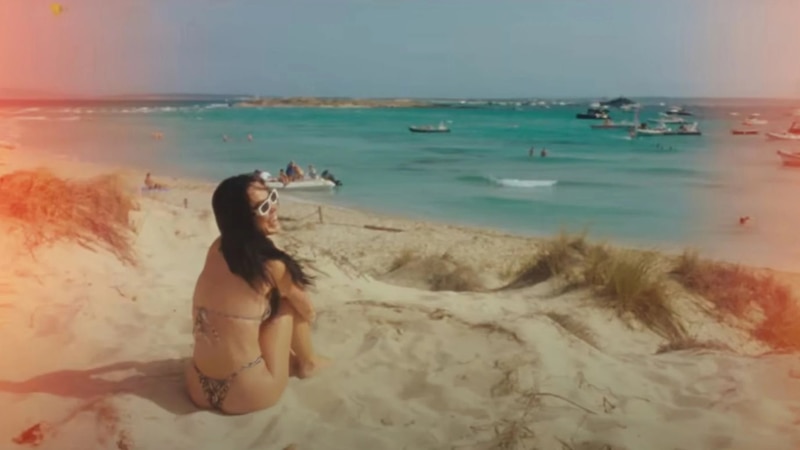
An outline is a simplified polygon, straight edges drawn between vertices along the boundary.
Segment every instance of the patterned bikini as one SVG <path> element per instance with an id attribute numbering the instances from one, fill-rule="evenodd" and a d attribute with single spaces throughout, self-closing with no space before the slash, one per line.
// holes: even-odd
<path id="1" fill-rule="evenodd" d="M 218 332 L 209 321 L 209 314 L 230 320 L 249 321 L 259 325 L 270 318 L 272 311 L 277 310 L 277 301 L 281 297 L 277 289 L 272 289 L 270 293 L 269 304 L 264 313 L 259 317 L 243 316 L 230 314 L 203 307 L 195 307 L 195 317 L 193 331 L 195 339 L 201 338 L 210 343 L 217 343 L 220 339 Z M 232 382 L 242 371 L 257 366 L 263 362 L 263 358 L 260 354 L 257 358 L 245 364 L 223 379 L 219 379 L 206 376 L 193 361 L 194 369 L 198 377 L 201 388 L 210 406 L 216 410 L 221 411 Z"/>

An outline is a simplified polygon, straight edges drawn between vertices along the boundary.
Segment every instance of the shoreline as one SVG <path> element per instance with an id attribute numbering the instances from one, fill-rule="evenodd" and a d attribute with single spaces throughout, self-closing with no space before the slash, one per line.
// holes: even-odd
<path id="1" fill-rule="evenodd" d="M 421 224 L 439 228 L 455 229 L 463 232 L 516 240 L 536 246 L 557 237 L 560 233 L 531 232 L 525 233 L 487 226 L 452 221 L 442 218 L 414 216 L 392 211 L 378 211 L 357 205 L 343 205 L 316 199 L 305 199 L 282 191 L 281 196 L 295 204 L 334 209 L 343 214 L 356 214 L 366 220 L 372 219 L 384 223 L 389 222 L 412 228 Z M 170 184 L 176 185 L 181 189 L 187 189 L 196 195 L 199 190 L 208 196 L 209 208 L 211 192 L 221 180 L 170 171 L 158 172 L 133 165 L 118 164 L 62 158 L 57 163 L 68 165 L 73 169 L 87 176 L 110 172 L 120 172 L 133 181 L 137 176 L 143 180 L 146 173 L 151 172 L 156 180 L 168 179 Z M 584 234 L 582 226 L 574 229 L 562 229 L 569 236 L 584 235 L 589 242 L 609 244 L 613 247 L 641 252 L 654 252 L 670 258 L 677 257 L 683 252 L 696 250 L 693 246 L 672 242 L 661 242 L 653 241 L 637 243 L 627 242 L 616 238 L 600 239 L 588 232 Z M 0 149 L 0 154 L 17 156 L 17 164 L 22 163 L 27 169 L 38 166 L 51 167 L 54 162 L 46 158 L 57 154 L 45 150 L 24 148 L 16 148 L 11 150 Z M 721 257 L 700 251 L 700 256 L 712 260 L 736 265 L 762 272 L 773 273 L 800 279 L 800 271 L 764 264 L 757 264 L 741 259 Z M 0 174 L 7 173 L 0 165 Z M 64 173 L 73 174 L 64 168 Z M 20 152 L 31 152 L 27 156 Z M 91 169 L 84 172 L 79 169 Z"/>

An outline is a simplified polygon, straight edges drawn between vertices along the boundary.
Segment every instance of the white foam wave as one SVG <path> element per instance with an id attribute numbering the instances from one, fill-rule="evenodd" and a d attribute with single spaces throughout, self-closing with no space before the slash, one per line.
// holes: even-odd
<path id="1" fill-rule="evenodd" d="M 525 188 L 532 188 L 551 187 L 557 184 L 557 180 L 535 180 L 513 179 L 493 179 L 494 182 L 499 185 L 504 187 Z"/>

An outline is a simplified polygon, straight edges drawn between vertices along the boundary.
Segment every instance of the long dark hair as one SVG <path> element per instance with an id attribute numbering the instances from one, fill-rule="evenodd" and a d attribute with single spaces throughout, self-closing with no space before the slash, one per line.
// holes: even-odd
<path id="1" fill-rule="evenodd" d="M 212 206 L 218 228 L 221 235 L 221 251 L 230 271 L 244 279 L 255 291 L 261 291 L 265 284 L 277 289 L 276 280 L 272 280 L 265 267 L 266 261 L 275 260 L 283 262 L 294 283 L 300 287 L 306 287 L 313 283 L 312 277 L 306 274 L 301 266 L 293 257 L 276 247 L 271 239 L 266 236 L 256 223 L 257 219 L 248 194 L 248 189 L 255 183 L 264 183 L 259 177 L 252 173 L 238 175 L 225 179 L 216 188 L 212 197 Z"/>

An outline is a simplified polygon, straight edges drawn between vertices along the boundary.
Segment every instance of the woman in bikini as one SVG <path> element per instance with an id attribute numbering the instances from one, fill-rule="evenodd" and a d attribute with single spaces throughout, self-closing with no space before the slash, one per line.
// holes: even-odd
<path id="1" fill-rule="evenodd" d="M 212 205 L 220 235 L 210 246 L 203 269 L 196 283 L 193 299 L 193 314 L 195 343 L 192 361 L 185 372 L 188 394 L 197 406 L 231 414 L 242 414 L 267 408 L 277 403 L 286 387 L 291 372 L 301 378 L 310 376 L 330 362 L 314 354 L 311 341 L 310 323 L 314 320 L 315 313 L 305 288 L 313 282 L 295 259 L 275 246 L 269 236 L 280 230 L 277 213 L 278 192 L 269 188 L 253 173 L 226 178 L 214 191 Z"/>

